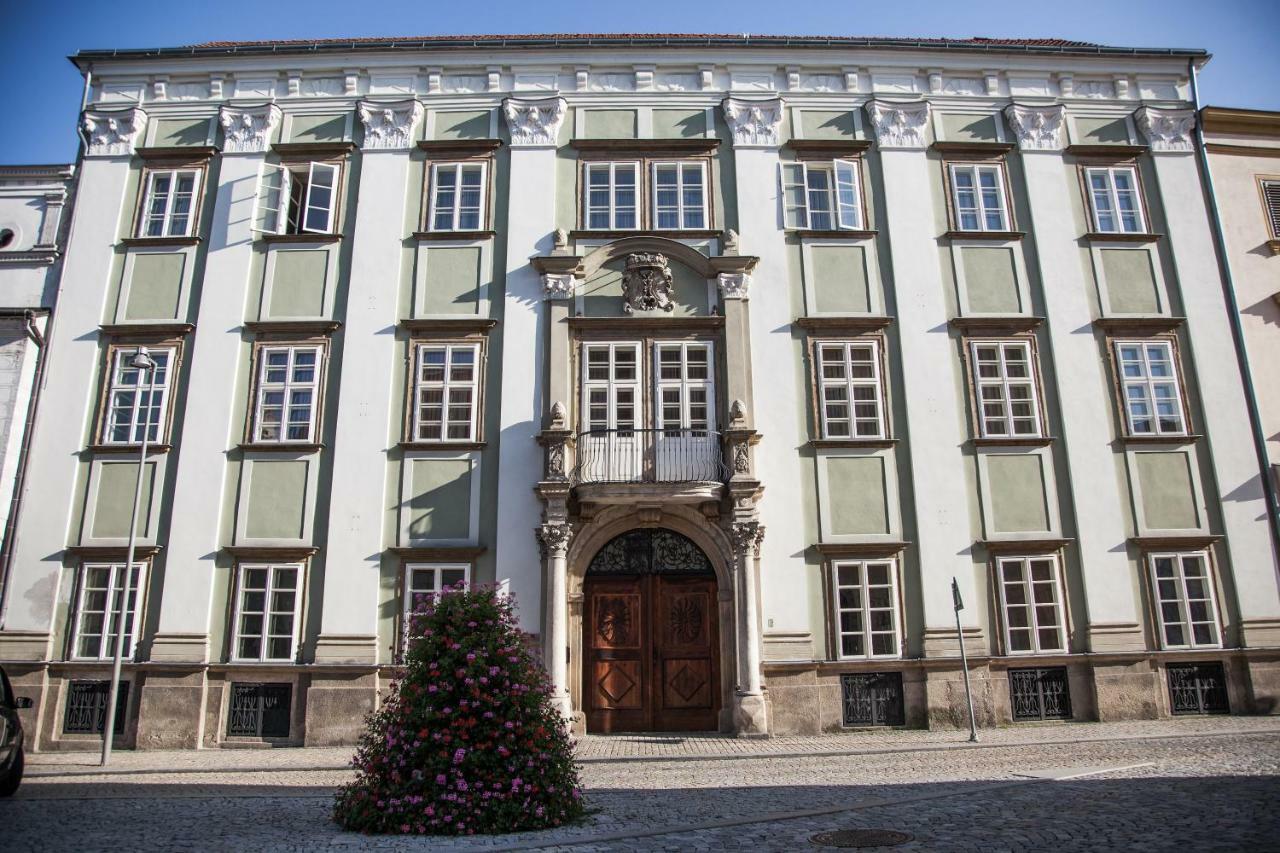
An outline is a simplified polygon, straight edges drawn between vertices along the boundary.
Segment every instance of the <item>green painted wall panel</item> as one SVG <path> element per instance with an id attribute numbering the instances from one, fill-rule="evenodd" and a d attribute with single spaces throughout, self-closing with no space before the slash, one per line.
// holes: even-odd
<path id="1" fill-rule="evenodd" d="M 636 137 L 637 114 L 635 110 L 587 110 L 585 114 L 584 129 L 585 139 L 630 139 Z"/>
<path id="2" fill-rule="evenodd" d="M 426 272 L 424 285 L 423 308 L 426 314 L 447 313 L 474 314 L 478 312 L 481 286 L 481 249 L 477 247 L 428 248 L 425 253 Z"/>
<path id="3" fill-rule="evenodd" d="M 1124 118 L 1096 117 L 1077 117 L 1074 122 L 1078 137 L 1076 141 L 1086 144 L 1130 144 L 1131 142 L 1127 123 Z"/>
<path id="4" fill-rule="evenodd" d="M 91 533 L 92 538 L 127 538 L 129 531 L 129 514 L 136 485 L 137 462 L 107 462 L 99 466 L 97 472 L 96 502 Z M 139 502 L 137 531 L 140 538 L 148 538 L 153 535 L 149 527 L 151 501 L 157 464 L 148 461 L 144 470 L 141 498 Z"/>
<path id="5" fill-rule="evenodd" d="M 301 143 L 314 142 L 338 142 L 347 140 L 348 132 L 348 115 L 344 113 L 312 115 L 296 115 L 292 117 L 289 141 Z"/>
<path id="6" fill-rule="evenodd" d="M 864 534 L 889 534 L 884 459 L 874 457 L 834 457 L 826 459 L 829 493 L 826 497 L 829 502 L 832 533 L 839 535 Z"/>
<path id="7" fill-rule="evenodd" d="M 1101 249 L 1100 253 L 1109 302 L 1110 311 L 1114 313 L 1159 313 L 1160 306 L 1151 254 L 1147 249 Z"/>
<path id="8" fill-rule="evenodd" d="M 800 123 L 804 138 L 816 140 L 829 139 L 850 140 L 854 138 L 855 124 L 853 113 L 849 111 L 817 111 L 805 110 L 801 112 Z"/>
<path id="9" fill-rule="evenodd" d="M 993 115 L 981 116 L 961 114 L 944 114 L 940 117 L 945 140 L 965 142 L 971 141 L 998 142 L 997 117 Z"/>
<path id="10" fill-rule="evenodd" d="M 409 516 L 408 528 L 411 539 L 466 539 L 470 537 L 470 520 L 472 465 L 470 459 L 414 459 L 407 462 L 411 467 L 412 490 L 408 508 Z"/>
<path id="11" fill-rule="evenodd" d="M 964 247 L 960 249 L 968 298 L 968 311 L 972 313 L 1015 313 L 1021 310 L 1016 278 L 1016 272 L 1012 250 L 1007 248 Z"/>
<path id="12" fill-rule="evenodd" d="M 812 276 L 812 285 L 816 303 L 815 310 L 821 312 L 867 313 L 871 307 L 865 250 L 858 246 L 827 246 L 815 245 L 811 249 L 812 270 L 806 272 Z"/>
<path id="13" fill-rule="evenodd" d="M 1033 454 L 991 454 L 986 457 L 993 532 L 1004 533 L 1049 531 L 1049 518 L 1045 498 L 1045 487 L 1041 456 Z"/>
<path id="14" fill-rule="evenodd" d="M 210 119 L 206 118 L 175 118 L 173 119 L 159 119 L 156 124 L 156 130 L 151 145 L 155 147 L 171 147 L 204 146 L 209 144 Z"/>
<path id="15" fill-rule="evenodd" d="M 322 317 L 324 312 L 324 302 L 329 256 L 329 250 L 276 250 L 269 314 L 272 318 L 295 317 Z"/>
<path id="16" fill-rule="evenodd" d="M 491 133 L 490 110 L 474 111 L 438 112 L 435 115 L 435 124 L 433 138 L 438 140 L 455 139 L 477 139 L 488 138 Z"/>
<path id="17" fill-rule="evenodd" d="M 706 115 L 704 110 L 694 109 L 671 110 L 655 109 L 652 114 L 653 138 L 700 138 L 706 135 Z"/>
<path id="18" fill-rule="evenodd" d="M 1151 529 L 1194 529 L 1200 526 L 1196 506 L 1189 454 L 1181 452 L 1144 452 L 1136 454 L 1135 460 L 1140 484 L 1143 514 L 1146 526 Z"/>
<path id="19" fill-rule="evenodd" d="M 125 314 L 126 320 L 168 320 L 177 319 L 186 255 L 180 252 L 168 253 L 140 253 L 134 257 Z"/>
<path id="20" fill-rule="evenodd" d="M 254 460 L 251 464 L 245 537 L 252 539 L 301 539 L 304 532 L 304 517 L 309 463 L 304 460 L 274 461 Z"/>

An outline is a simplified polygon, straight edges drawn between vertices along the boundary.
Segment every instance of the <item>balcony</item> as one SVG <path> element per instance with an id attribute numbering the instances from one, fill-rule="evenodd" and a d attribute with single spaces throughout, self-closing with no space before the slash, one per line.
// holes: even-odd
<path id="1" fill-rule="evenodd" d="M 597 430 L 580 433 L 576 441 L 577 465 L 572 474 L 572 482 L 578 489 L 580 499 L 605 503 L 628 503 L 657 498 L 665 502 L 699 502 L 719 497 L 722 485 L 730 475 L 723 459 L 720 434 L 714 431 L 698 429 L 662 428 L 641 429 Z"/>

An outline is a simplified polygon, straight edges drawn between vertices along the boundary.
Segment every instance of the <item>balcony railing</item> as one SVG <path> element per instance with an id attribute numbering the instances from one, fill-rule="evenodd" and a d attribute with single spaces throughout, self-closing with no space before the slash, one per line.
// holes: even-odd
<path id="1" fill-rule="evenodd" d="M 694 429 L 663 428 L 646 429 L 597 430 L 580 433 L 576 442 L 577 462 L 573 480 L 579 484 L 606 483 L 656 483 L 725 482 L 729 473 L 723 461 L 719 434 L 714 431 Z"/>

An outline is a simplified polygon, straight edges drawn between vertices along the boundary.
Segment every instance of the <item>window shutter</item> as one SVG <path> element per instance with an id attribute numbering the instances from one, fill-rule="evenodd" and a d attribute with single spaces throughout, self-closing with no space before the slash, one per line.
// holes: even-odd
<path id="1" fill-rule="evenodd" d="M 255 202 L 255 208 L 251 221 L 251 230 L 269 233 L 282 233 L 284 221 L 281 215 L 281 209 L 287 198 L 288 172 L 283 168 L 273 164 L 264 163 L 259 189 Z"/>
<path id="2" fill-rule="evenodd" d="M 313 233 L 332 233 L 332 224 L 334 194 L 336 189 L 338 166 L 331 164 L 312 162 L 310 167 L 303 222 L 301 230 Z"/>
<path id="3" fill-rule="evenodd" d="M 861 228 L 861 213 L 859 201 L 858 171 L 857 162 L 843 160 L 834 160 L 833 165 L 835 200 L 838 228 L 854 230 Z"/>
<path id="4" fill-rule="evenodd" d="M 791 228 L 809 228 L 807 207 L 805 171 L 804 163 L 779 163 L 779 170 L 781 190 L 783 199 L 784 227 Z"/>
<path id="5" fill-rule="evenodd" d="M 1263 193 L 1271 239 L 1280 240 L 1280 181 L 1263 181 Z"/>

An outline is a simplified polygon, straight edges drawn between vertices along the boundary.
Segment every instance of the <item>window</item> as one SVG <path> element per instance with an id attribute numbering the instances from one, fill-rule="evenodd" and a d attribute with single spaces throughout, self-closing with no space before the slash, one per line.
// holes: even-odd
<path id="1" fill-rule="evenodd" d="M 1119 167 L 1092 167 L 1085 170 L 1093 216 L 1093 228 L 1099 233 L 1144 233 L 1145 225 L 1141 207 L 1136 169 L 1131 166 Z"/>
<path id="2" fill-rule="evenodd" d="M 970 341 L 970 348 L 979 428 L 982 437 L 1039 437 L 1041 433 L 1037 388 L 1030 341 Z"/>
<path id="3" fill-rule="evenodd" d="M 585 168 L 586 180 L 585 194 L 586 224 L 587 229 L 610 230 L 630 230 L 639 228 L 638 193 L 639 163 L 633 162 L 588 163 Z"/>
<path id="4" fill-rule="evenodd" d="M 707 343 L 663 343 L 656 346 L 656 386 L 657 402 L 655 427 L 661 429 L 675 428 L 703 434 L 714 428 L 714 395 L 711 374 L 711 345 Z"/>
<path id="5" fill-rule="evenodd" d="M 1115 349 L 1126 423 L 1130 436 L 1183 435 L 1186 429 L 1172 343 L 1166 340 L 1115 341 Z"/>
<path id="6" fill-rule="evenodd" d="M 138 231 L 139 237 L 184 237 L 191 235 L 194 218 L 194 202 L 200 179 L 200 170 L 148 170 L 144 200 Z"/>
<path id="7" fill-rule="evenodd" d="M 781 163 L 782 184 L 784 203 L 784 224 L 786 228 L 814 230 L 859 230 L 864 228 L 862 213 L 859 164 L 851 160 L 835 160 L 828 163 Z"/>
<path id="8" fill-rule="evenodd" d="M 428 219 L 430 231 L 472 231 L 481 229 L 485 220 L 486 164 L 482 162 L 465 162 L 461 163 L 437 163 L 432 165 L 432 186 Z"/>
<path id="9" fill-rule="evenodd" d="M 840 659 L 861 658 L 896 657 L 900 655 L 895 569 L 893 561 L 836 562 L 833 567 L 835 602 L 837 653 Z"/>
<path id="10" fill-rule="evenodd" d="M 405 642 L 410 636 L 412 614 L 420 607 L 433 600 L 446 590 L 469 581 L 470 569 L 469 564 L 411 564 L 406 567 L 403 600 L 403 614 L 402 631 Z"/>
<path id="11" fill-rule="evenodd" d="M 1272 241 L 1280 241 L 1280 179 L 1275 180 L 1260 180 L 1260 187 L 1268 226 L 1269 236 Z"/>
<path id="12" fill-rule="evenodd" d="M 1012 655 L 1066 651 L 1065 621 L 1057 557 L 1050 555 L 1036 557 L 1011 557 L 997 559 L 998 584 L 1003 611 L 1006 653 Z"/>
<path id="13" fill-rule="evenodd" d="M 476 441 L 479 344 L 467 344 L 418 344 L 417 349 L 417 366 L 415 374 L 413 440 L 434 442 L 461 441 Z"/>
<path id="14" fill-rule="evenodd" d="M 302 567 L 297 564 L 279 565 L 241 564 L 239 574 L 239 590 L 234 624 L 233 657 L 235 661 L 292 661 L 295 657 L 298 634 L 299 579 Z"/>
<path id="15" fill-rule="evenodd" d="M 993 164 L 953 164 L 949 166 L 952 184 L 955 224 L 956 230 L 967 231 L 989 231 L 1000 232 L 1010 230 L 1005 197 L 1002 166 Z"/>
<path id="16" fill-rule="evenodd" d="M 583 425 L 586 432 L 601 432 L 611 430 L 631 431 L 640 425 L 639 343 L 620 343 L 616 344 L 584 344 L 585 366 L 583 384 Z"/>
<path id="17" fill-rule="evenodd" d="M 866 438 L 875 439 L 886 437 L 883 409 L 883 390 L 878 342 L 873 341 L 820 342 L 816 345 L 821 432 L 824 439 Z"/>
<path id="18" fill-rule="evenodd" d="M 1178 648 L 1218 647 L 1221 641 L 1206 552 L 1178 554 L 1154 554 L 1149 557 L 1154 584 L 1162 647 L 1167 649 Z"/>
<path id="19" fill-rule="evenodd" d="M 654 227 L 660 230 L 706 229 L 705 166 L 700 162 L 671 162 L 652 164 Z"/>
<path id="20" fill-rule="evenodd" d="M 71 680 L 67 686 L 67 702 L 65 711 L 63 732 L 67 734 L 102 734 L 105 729 L 111 682 L 104 680 Z M 123 735 L 130 686 L 130 682 L 121 680 L 117 696 L 116 708 L 113 718 L 113 734 Z"/>
<path id="21" fill-rule="evenodd" d="M 156 365 L 149 373 L 131 366 L 130 362 L 137 352 L 137 347 L 127 346 L 112 347 L 110 358 L 110 375 L 102 440 L 104 444 L 130 444 L 141 443 L 145 428 L 149 443 L 162 443 L 168 434 L 166 418 L 171 368 L 175 353 L 175 348 L 157 348 L 149 350 L 149 355 Z"/>
<path id="22" fill-rule="evenodd" d="M 118 636 L 121 602 L 126 592 L 126 572 L 123 564 L 87 564 L 82 567 L 72 642 L 72 658 L 82 660 L 113 660 Z M 135 627 L 139 597 L 139 583 L 144 567 L 136 563 L 128 573 L 127 588 L 127 603 L 124 616 L 124 660 L 132 659 L 134 652 Z"/>
<path id="23" fill-rule="evenodd" d="M 228 709 L 227 735 L 234 737 L 287 738 L 290 733 L 292 683 L 232 683 Z"/>
<path id="24" fill-rule="evenodd" d="M 259 351 L 258 383 L 252 440 L 256 443 L 310 443 L 315 441 L 316 429 L 318 388 L 322 347 L 315 345 L 263 346 Z"/>
<path id="25" fill-rule="evenodd" d="M 313 162 L 286 166 L 265 164 L 255 220 L 256 229 L 271 234 L 297 235 L 306 233 L 333 234 L 334 216 L 341 166 L 331 163 Z"/>

